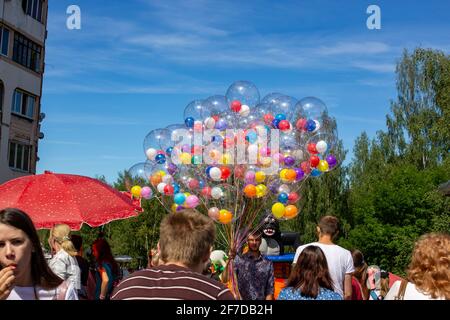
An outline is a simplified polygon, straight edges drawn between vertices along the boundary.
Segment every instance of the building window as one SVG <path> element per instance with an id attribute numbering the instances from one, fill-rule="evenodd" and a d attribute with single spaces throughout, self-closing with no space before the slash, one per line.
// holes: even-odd
<path id="1" fill-rule="evenodd" d="M 0 113 L 2 112 L 3 108 L 3 104 L 4 88 L 3 83 L 4 82 L 0 81 Z"/>
<path id="2" fill-rule="evenodd" d="M 9 167 L 22 171 L 29 172 L 30 154 L 31 146 L 29 145 L 22 144 L 15 142 L 10 142 L 9 148 Z"/>
<path id="3" fill-rule="evenodd" d="M 8 55 L 9 39 L 9 30 L 2 26 L 0 28 L 0 53 L 7 56 Z"/>
<path id="4" fill-rule="evenodd" d="M 30 16 L 39 21 L 40 22 L 42 22 L 42 12 L 43 4 L 44 0 L 22 0 L 22 7 L 25 13 Z"/>
<path id="5" fill-rule="evenodd" d="M 36 97 L 32 95 L 30 95 L 24 92 L 17 89 L 16 89 L 14 93 L 12 107 L 12 111 L 13 113 L 28 117 L 28 118 L 33 119 L 35 102 L 36 102 Z"/>
<path id="6" fill-rule="evenodd" d="M 13 60 L 22 65 L 36 72 L 40 72 L 40 64 L 42 47 L 27 38 L 19 33 L 15 32 L 14 39 L 13 56 Z"/>

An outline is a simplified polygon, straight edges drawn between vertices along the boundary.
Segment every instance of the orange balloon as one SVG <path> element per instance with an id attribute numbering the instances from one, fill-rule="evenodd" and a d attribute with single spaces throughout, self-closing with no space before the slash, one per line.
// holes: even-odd
<path id="1" fill-rule="evenodd" d="M 162 178 L 160 174 L 157 173 L 157 174 L 152 175 L 150 179 L 151 183 L 153 186 L 157 186 L 158 184 L 162 182 Z"/>
<path id="2" fill-rule="evenodd" d="M 251 184 L 248 184 L 244 189 L 244 193 L 247 197 L 251 198 L 256 196 L 257 192 L 257 190 L 255 186 Z"/>
<path id="3" fill-rule="evenodd" d="M 296 206 L 292 205 L 288 205 L 287 207 L 286 205 L 285 211 L 284 218 L 289 219 L 291 219 L 297 216 L 298 214 L 298 210 Z"/>
<path id="4" fill-rule="evenodd" d="M 228 224 L 232 221 L 233 215 L 230 211 L 223 209 L 219 211 L 219 221 L 223 224 Z"/>
<path id="5" fill-rule="evenodd" d="M 285 179 L 289 181 L 294 181 L 296 178 L 296 171 L 292 169 L 287 169 L 286 173 L 285 174 Z"/>

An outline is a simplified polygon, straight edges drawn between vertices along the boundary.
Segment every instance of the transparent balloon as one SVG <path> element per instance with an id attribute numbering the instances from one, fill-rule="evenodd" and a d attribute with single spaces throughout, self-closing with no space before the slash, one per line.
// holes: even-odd
<path id="1" fill-rule="evenodd" d="M 205 101 L 203 100 L 193 100 L 185 107 L 184 112 L 184 119 L 186 123 L 186 119 L 191 118 L 195 121 L 199 121 L 203 122 L 204 120 L 209 114 L 205 108 Z"/>
<path id="2" fill-rule="evenodd" d="M 258 89 L 253 83 L 246 81 L 237 81 L 232 84 L 228 89 L 226 93 L 226 96 L 230 104 L 232 111 L 239 114 L 239 113 L 244 105 L 248 106 L 250 110 L 256 106 L 259 102 L 260 98 L 260 94 Z"/>
<path id="3" fill-rule="evenodd" d="M 327 107 L 325 103 L 321 100 L 315 97 L 305 97 L 298 102 L 303 111 L 303 115 L 308 119 L 314 120 L 318 120 L 322 118 L 323 115 L 327 113 Z"/>
<path id="4" fill-rule="evenodd" d="M 156 129 L 149 132 L 145 138 L 143 144 L 144 152 L 147 159 L 156 163 L 165 163 L 168 159 L 167 149 L 171 147 L 171 135 L 169 130 L 165 129 Z"/>

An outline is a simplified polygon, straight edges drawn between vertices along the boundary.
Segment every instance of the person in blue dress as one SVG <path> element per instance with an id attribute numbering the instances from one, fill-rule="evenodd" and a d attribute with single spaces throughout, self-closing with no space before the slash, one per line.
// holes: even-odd
<path id="1" fill-rule="evenodd" d="M 333 286 L 331 277 L 329 272 L 326 258 L 322 250 L 317 246 L 312 245 L 305 248 L 300 255 L 294 268 L 287 282 L 287 286 L 282 289 L 278 297 L 278 300 L 342 300 L 342 296 L 333 291 Z"/>

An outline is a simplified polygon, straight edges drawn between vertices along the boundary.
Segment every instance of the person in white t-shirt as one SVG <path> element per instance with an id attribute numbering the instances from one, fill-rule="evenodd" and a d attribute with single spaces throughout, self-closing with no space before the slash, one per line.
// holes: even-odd
<path id="1" fill-rule="evenodd" d="M 442 233 L 432 233 L 423 235 L 416 243 L 407 273 L 409 282 L 405 282 L 406 286 L 402 293 L 401 288 L 402 281 L 396 281 L 386 295 L 385 300 L 450 300 L 450 235 Z"/>
<path id="2" fill-rule="evenodd" d="M 333 216 L 323 216 L 317 226 L 317 230 L 319 241 L 303 245 L 297 248 L 293 262 L 295 264 L 298 258 L 305 247 L 312 245 L 320 247 L 326 256 L 328 267 L 333 283 L 334 291 L 341 295 L 346 300 L 351 300 L 352 294 L 352 288 L 351 281 L 354 270 L 353 261 L 350 251 L 343 248 L 333 243 L 333 241 L 338 234 L 339 228 L 339 222 L 337 218 Z"/>
<path id="3" fill-rule="evenodd" d="M 8 208 L 0 211 L 0 300 L 48 300 L 52 299 L 61 300 L 78 300 L 77 294 L 72 284 L 61 279 L 55 274 L 51 270 L 48 266 L 44 256 L 38 235 L 32 221 L 26 213 L 18 209 Z"/>
<path id="4" fill-rule="evenodd" d="M 55 274 L 59 276 L 62 280 L 67 280 L 72 283 L 76 290 L 81 290 L 81 271 L 75 256 L 77 255 L 77 251 L 74 246 L 70 238 L 70 227 L 65 224 L 57 224 L 51 229 L 48 241 L 54 255 L 49 262 L 49 266 Z"/>

